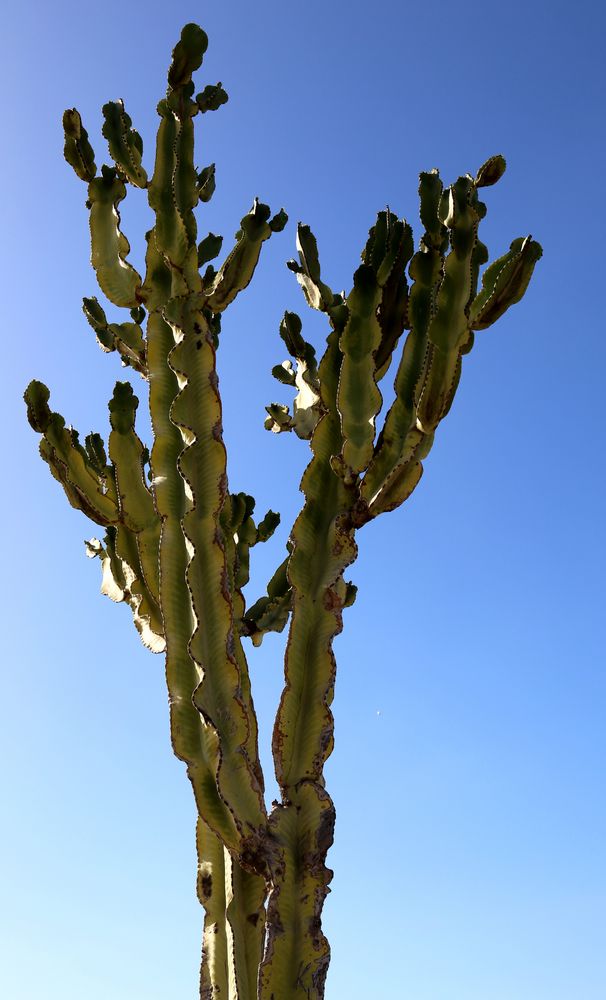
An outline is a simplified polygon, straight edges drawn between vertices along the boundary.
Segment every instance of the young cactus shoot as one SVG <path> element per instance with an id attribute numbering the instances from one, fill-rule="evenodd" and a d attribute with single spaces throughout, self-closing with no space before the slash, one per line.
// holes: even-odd
<path id="1" fill-rule="evenodd" d="M 336 668 L 332 642 L 343 626 L 343 609 L 353 604 L 357 588 L 344 577 L 356 559 L 358 532 L 371 520 L 400 506 L 417 487 L 438 426 L 453 404 L 464 359 L 481 333 L 524 295 L 542 248 L 528 236 L 515 239 L 506 253 L 492 263 L 477 231 L 487 210 L 479 194 L 502 177 L 506 163 L 500 154 L 445 188 L 436 169 L 419 175 L 421 234 L 416 245 L 410 224 L 385 209 L 377 214 L 348 293 L 335 293 L 323 279 L 316 240 L 306 224 L 296 228 L 297 259 L 288 262 L 310 307 L 325 314 L 329 333 L 321 358 L 303 336 L 301 318 L 286 311 L 278 331 L 291 358 L 272 370 L 278 382 L 295 390 L 291 409 L 281 402 L 268 404 L 265 426 L 276 433 L 290 431 L 309 442 L 311 457 L 301 484 L 305 502 L 290 532 L 286 555 L 267 584 L 267 594 L 247 608 L 250 548 L 270 538 L 280 519 L 272 510 L 256 521 L 252 495 L 229 492 L 217 363 L 222 313 L 251 282 L 264 242 L 284 229 L 288 217 L 255 199 L 221 264 L 222 238 L 211 233 L 199 240 L 196 207 L 209 201 L 215 188 L 214 166 L 194 167 L 194 118 L 219 109 L 228 99 L 220 82 L 196 92 L 192 76 L 201 67 L 208 38 L 199 26 L 187 24 L 173 52 L 166 97 L 158 104 L 159 123 L 154 162 L 144 165 L 143 144 L 121 100 L 103 106 L 103 133 L 112 163 L 98 169 L 88 135 L 76 108 L 64 112 L 65 158 L 87 187 L 92 263 L 101 292 L 112 306 L 127 311 L 122 322 L 110 322 L 97 298 L 85 298 L 83 309 L 101 347 L 142 379 L 151 415 L 153 441 L 146 447 L 134 429 L 139 401 L 129 381 L 117 381 L 109 407 L 110 436 L 80 436 L 49 404 L 49 389 L 33 380 L 25 393 L 29 423 L 41 436 L 40 453 L 72 504 L 103 530 L 87 543 L 87 555 L 100 560 L 104 595 L 129 605 L 142 642 L 165 657 L 173 751 L 186 767 L 197 807 L 198 896 L 205 912 L 200 998 L 213 1000 L 323 1000 L 330 953 L 320 918 L 332 873 L 326 866 L 336 814 L 322 774 L 334 742 L 332 703 Z M 247 656 L 268 631 L 288 630 L 282 689 L 271 746 L 282 800 L 267 810 Z M 146 239 L 145 274 L 139 274 L 129 261 L 130 244 L 120 227 L 119 207 L 131 187 L 145 190 L 155 221 Z M 396 393 L 391 407 L 383 414 L 381 382 L 390 373 Z"/>

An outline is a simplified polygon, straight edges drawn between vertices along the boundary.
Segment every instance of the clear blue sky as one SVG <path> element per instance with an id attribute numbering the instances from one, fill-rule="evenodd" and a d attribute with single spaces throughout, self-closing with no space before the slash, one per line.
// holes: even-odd
<path id="1" fill-rule="evenodd" d="M 81 296 L 96 293 L 89 257 L 85 189 L 62 159 L 61 113 L 77 105 L 101 159 L 101 104 L 121 96 L 145 141 L 148 166 L 171 48 L 184 22 L 196 19 L 211 37 L 201 83 L 224 81 L 230 104 L 199 124 L 199 164 L 217 161 L 217 194 L 200 213 L 200 229 L 232 235 L 255 194 L 289 211 L 292 223 L 267 246 L 254 284 L 229 311 L 222 337 L 220 362 L 232 485 L 284 514 L 279 535 L 255 557 L 251 599 L 263 588 L 301 500 L 296 486 L 307 455 L 304 443 L 263 431 L 264 404 L 288 398 L 269 372 L 285 355 L 276 330 L 284 308 L 300 310 L 308 337 L 322 343 L 322 319 L 308 310 L 284 261 L 294 253 L 294 223 L 301 218 L 316 231 L 327 281 L 347 288 L 373 218 L 386 203 L 419 229 L 416 191 L 418 170 L 439 166 L 447 182 L 501 151 L 509 162 L 504 180 L 488 192 L 484 238 L 495 257 L 517 236 L 531 233 L 545 248 L 526 300 L 475 342 L 452 413 L 440 430 L 421 485 L 406 507 L 364 530 L 353 578 L 361 590 L 337 643 L 336 748 L 326 774 L 337 808 L 333 893 L 325 906 L 325 926 L 334 948 L 326 1000 L 605 1000 L 606 867 L 604 617 L 604 338 L 601 174 L 604 166 L 604 6 L 596 2 L 422 3 L 178 3 L 25 3 L 4 11 L 1 68 L 4 77 L 3 238 L 0 244 L 4 340 L 1 395 L 4 650 L 2 656 L 0 994 L 7 1000 L 189 1000 L 196 996 L 202 914 L 194 895 L 193 807 L 188 782 L 170 752 L 162 660 L 141 648 L 127 610 L 99 597 L 99 566 L 85 559 L 82 541 L 95 530 L 71 508 L 37 456 L 36 437 L 27 425 L 20 394 L 32 376 L 51 385 L 54 405 L 83 432 L 107 427 L 106 404 L 121 367 L 99 352 L 81 311 Z M 251 660 L 265 748 L 281 683 L 283 637 L 274 637 Z M 122 215 L 137 263 L 148 218 L 143 195 L 132 191 Z"/>

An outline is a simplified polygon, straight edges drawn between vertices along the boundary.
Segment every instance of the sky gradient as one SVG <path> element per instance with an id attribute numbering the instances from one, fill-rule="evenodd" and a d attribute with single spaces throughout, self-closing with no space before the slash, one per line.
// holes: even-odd
<path id="1" fill-rule="evenodd" d="M 217 194 L 198 214 L 200 233 L 223 232 L 227 246 L 255 195 L 290 214 L 288 228 L 266 244 L 255 280 L 225 316 L 219 361 L 231 488 L 254 493 L 259 514 L 271 507 L 283 516 L 272 542 L 254 551 L 248 600 L 254 601 L 277 563 L 302 498 L 296 488 L 309 454 L 304 442 L 263 430 L 264 405 L 290 396 L 269 374 L 286 355 L 276 329 L 285 308 L 300 312 L 306 337 L 320 348 L 326 333 L 320 315 L 310 313 L 284 261 L 293 255 L 296 220 L 313 227 L 328 284 L 348 288 L 375 214 L 386 205 L 410 221 L 419 239 L 417 172 L 438 166 L 446 184 L 501 151 L 509 164 L 501 183 L 487 191 L 483 238 L 495 258 L 518 236 L 531 233 L 545 248 L 524 301 L 475 340 L 452 412 L 440 427 L 422 482 L 406 506 L 365 528 L 352 578 L 360 590 L 337 641 L 336 744 L 326 779 L 337 810 L 333 892 L 325 905 L 325 929 L 334 949 L 325 1000 L 603 1000 L 606 993 L 606 866 L 604 614 L 604 339 L 600 184 L 604 160 L 604 7 L 592 2 L 426 3 L 341 3 L 123 4 L 110 0 L 100 9 L 60 0 L 52 5 L 16 3 L 5 15 L 1 65 L 5 95 L 2 268 L 4 344 L 1 407 L 4 644 L 0 856 L 4 859 L 0 908 L 0 996 L 12 1000 L 195 1000 L 203 913 L 195 898 L 194 811 L 189 785 L 170 749 L 163 663 L 141 647 L 127 610 L 99 596 L 99 564 L 85 560 L 83 543 L 96 529 L 69 505 L 37 455 L 36 437 L 26 423 L 21 393 L 34 376 L 51 386 L 53 406 L 82 432 L 105 431 L 113 382 L 129 374 L 98 350 L 81 310 L 81 296 L 96 294 L 89 254 L 85 189 L 62 159 L 61 112 L 77 105 L 101 163 L 101 104 L 121 97 L 144 141 L 148 168 L 171 50 L 187 20 L 202 24 L 211 42 L 197 84 L 222 81 L 231 98 L 221 111 L 197 121 L 198 163 L 217 163 Z M 284 636 L 269 636 L 250 659 L 267 776 L 271 775 L 269 736 L 281 685 Z M 138 265 L 150 216 L 143 193 L 131 191 L 121 214 Z"/>

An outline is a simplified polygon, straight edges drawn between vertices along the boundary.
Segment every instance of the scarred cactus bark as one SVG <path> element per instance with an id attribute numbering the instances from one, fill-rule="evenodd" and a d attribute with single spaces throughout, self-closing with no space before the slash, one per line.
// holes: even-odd
<path id="1" fill-rule="evenodd" d="M 236 235 L 236 243 L 217 269 L 210 263 L 221 253 L 222 237 L 210 233 L 198 243 L 195 207 L 211 199 L 215 184 L 214 164 L 198 172 L 194 166 L 194 117 L 224 105 L 228 97 L 220 82 L 194 96 L 193 73 L 201 66 L 208 39 L 200 27 L 188 24 L 174 50 L 165 98 L 157 105 L 160 119 L 152 177 L 143 165 L 143 143 L 121 101 L 105 104 L 103 132 L 113 164 L 97 170 L 93 148 L 76 109 L 64 112 L 65 158 L 88 187 L 92 263 L 101 290 L 110 303 L 129 312 L 126 321 L 111 324 L 97 298 L 84 298 L 84 312 L 100 344 L 143 378 L 154 432 L 150 451 L 134 430 L 138 401 L 129 382 L 117 382 L 109 407 L 111 429 L 107 445 L 95 432 L 83 439 L 49 406 L 49 389 L 34 380 L 25 393 L 30 425 L 42 435 L 40 452 L 71 503 L 105 531 L 87 543 L 87 554 L 101 561 L 103 594 L 129 605 L 144 645 L 165 655 L 173 750 L 186 766 L 197 806 L 198 895 L 205 911 L 200 997 L 237 1000 L 322 1000 L 330 952 L 320 921 L 331 875 L 325 860 L 333 839 L 334 809 L 322 772 L 333 745 L 334 637 L 342 630 L 342 610 L 354 603 L 356 588 L 343 577 L 357 555 L 357 532 L 370 520 L 401 505 L 418 484 L 438 426 L 451 407 L 474 332 L 486 329 L 524 294 L 542 249 L 529 237 L 514 240 L 508 252 L 482 271 L 489 255 L 477 232 L 486 210 L 478 192 L 501 178 L 506 162 L 498 155 L 445 189 L 436 169 L 420 175 L 420 217 L 424 230 L 416 251 L 411 226 L 388 210 L 378 213 L 348 294 L 335 294 L 322 278 L 317 243 L 308 226 L 297 227 L 298 262 L 288 261 L 311 307 L 326 314 L 329 327 L 326 350 L 318 361 L 297 314 L 286 311 L 279 330 L 291 358 L 272 370 L 278 381 L 296 391 L 292 412 L 281 402 L 267 406 L 267 428 L 309 440 L 312 456 L 301 483 L 305 503 L 290 532 L 287 555 L 270 580 L 266 594 L 247 609 L 243 589 L 248 582 L 250 547 L 269 538 L 280 520 L 271 510 L 256 524 L 252 496 L 229 491 L 216 361 L 222 313 L 251 281 L 265 240 L 284 228 L 288 217 L 255 200 Z M 288 625 L 284 687 L 274 727 L 273 752 L 281 799 L 268 814 L 258 751 L 257 726 L 243 639 L 258 645 L 267 631 L 281 631 Z M 141 276 L 128 261 L 130 245 L 121 230 L 119 208 L 130 186 L 146 190 L 156 223 L 147 235 L 146 272 Z M 394 368 L 395 399 L 383 419 L 380 381 Z"/>

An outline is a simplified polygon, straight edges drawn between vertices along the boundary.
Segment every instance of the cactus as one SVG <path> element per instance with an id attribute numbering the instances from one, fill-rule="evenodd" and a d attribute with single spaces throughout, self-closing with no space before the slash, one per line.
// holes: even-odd
<path id="1" fill-rule="evenodd" d="M 84 312 L 101 346 L 139 374 L 148 393 L 154 441 L 149 451 L 134 430 L 138 401 L 129 382 L 117 382 L 109 407 L 111 429 L 107 446 L 96 432 L 81 439 L 49 405 L 49 389 L 32 381 L 25 394 L 30 425 L 41 435 L 40 452 L 71 503 L 105 531 L 87 543 L 87 555 L 102 562 L 102 593 L 129 606 L 144 644 L 165 656 L 173 750 L 186 766 L 197 808 L 198 895 L 205 914 L 200 996 L 206 1000 L 322 1000 L 330 953 L 320 919 L 332 874 L 325 864 L 333 838 L 334 808 L 322 772 L 333 745 L 334 638 L 343 628 L 343 609 L 354 604 L 356 587 L 344 577 L 357 555 L 357 533 L 370 520 L 401 505 L 418 484 L 438 426 L 450 408 L 476 331 L 484 331 L 524 294 L 542 249 L 530 236 L 514 240 L 509 251 L 482 271 L 489 255 L 477 232 L 486 210 L 478 191 L 499 181 L 506 165 L 499 155 L 445 189 L 436 169 L 419 175 L 420 217 L 425 231 L 415 252 L 411 226 L 388 209 L 380 212 L 368 238 L 349 293 L 334 293 L 322 278 L 317 243 L 308 225 L 297 226 L 298 261 L 289 261 L 309 306 L 326 314 L 330 330 L 322 358 L 304 338 L 300 316 L 286 311 L 279 332 L 292 359 L 272 369 L 279 384 L 296 389 L 292 412 L 283 402 L 268 405 L 266 427 L 275 432 L 291 431 L 310 444 L 312 456 L 301 483 L 305 503 L 290 532 L 286 554 L 261 597 L 248 608 L 245 599 L 251 547 L 270 538 L 280 519 L 272 510 L 255 523 L 253 496 L 229 491 L 216 361 L 222 313 L 251 281 L 265 241 L 285 227 L 287 217 L 255 199 L 237 231 L 234 246 L 217 269 L 210 263 L 221 253 L 222 237 L 210 233 L 198 243 L 196 206 L 209 200 L 215 187 L 215 166 L 194 167 L 194 117 L 220 108 L 228 99 L 220 82 L 194 96 L 193 73 L 199 69 L 208 43 L 202 28 L 188 24 L 173 52 L 166 97 L 157 105 L 160 119 L 152 178 L 143 166 L 143 143 L 121 101 L 105 104 L 103 132 L 112 162 L 97 172 L 95 155 L 77 110 L 64 112 L 65 158 L 88 187 L 92 262 L 100 289 L 112 305 L 130 312 L 124 322 L 108 322 L 104 308 L 94 297 L 84 299 Z M 288 627 L 283 688 L 271 743 L 282 800 L 267 812 L 245 642 Z M 146 190 L 156 221 L 147 238 L 144 276 L 128 262 L 130 246 L 120 227 L 119 207 L 130 187 Z M 381 423 L 381 380 L 395 367 L 395 399 Z"/>

